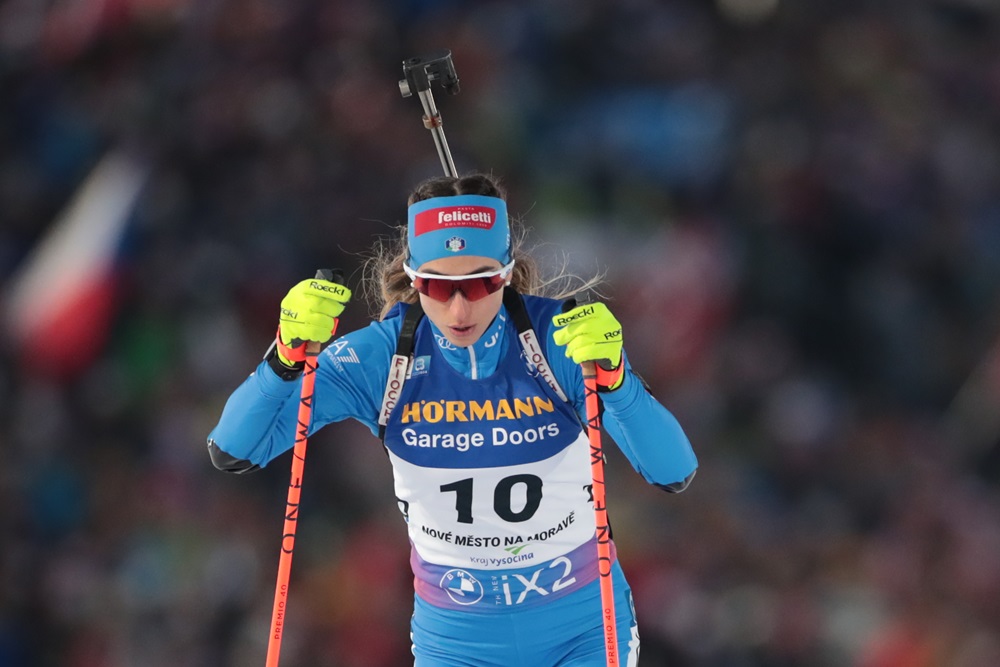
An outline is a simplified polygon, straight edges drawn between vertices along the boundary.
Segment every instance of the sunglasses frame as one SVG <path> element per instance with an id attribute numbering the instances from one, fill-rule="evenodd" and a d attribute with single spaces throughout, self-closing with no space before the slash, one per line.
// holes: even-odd
<path id="1" fill-rule="evenodd" d="M 513 270 L 516 260 L 512 260 L 498 270 L 471 274 L 453 276 L 420 272 L 410 268 L 405 262 L 403 265 L 404 271 L 411 281 L 411 286 L 419 292 L 430 298 L 443 303 L 450 299 L 457 291 L 461 291 L 468 301 L 477 301 L 500 290 L 504 285 L 509 284 L 508 279 Z M 487 293 L 476 299 L 470 299 L 468 295 L 458 284 L 464 281 L 490 278 L 502 278 L 501 284 L 491 291 L 487 288 Z M 450 292 L 447 299 L 441 300 L 433 296 L 427 291 L 418 290 L 415 284 L 418 278 L 427 281 L 444 281 L 455 283 Z"/>

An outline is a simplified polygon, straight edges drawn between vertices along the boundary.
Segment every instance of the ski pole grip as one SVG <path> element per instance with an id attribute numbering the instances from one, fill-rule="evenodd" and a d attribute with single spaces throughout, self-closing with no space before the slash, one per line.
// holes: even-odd
<path id="1" fill-rule="evenodd" d="M 595 296 L 592 289 L 586 289 L 581 292 L 565 300 L 562 305 L 561 312 L 565 313 L 581 305 L 589 304 L 595 301 Z"/>
<path id="2" fill-rule="evenodd" d="M 342 270 L 338 269 L 318 269 L 314 277 L 318 279 L 324 280 L 340 284 L 343 284 L 344 278 L 344 274 Z"/>
<path id="3" fill-rule="evenodd" d="M 590 289 L 586 289 L 563 301 L 562 312 L 567 313 L 578 306 L 584 306 L 595 301 L 594 290 Z"/>
<path id="4" fill-rule="evenodd" d="M 591 289 L 587 289 L 565 300 L 562 305 L 561 312 L 565 313 L 579 306 L 588 304 L 594 302 L 594 295 Z M 584 379 L 587 380 L 596 380 L 596 366 L 594 361 L 585 361 L 580 364 Z"/>
<path id="5" fill-rule="evenodd" d="M 340 284 L 343 284 L 345 278 L 343 270 L 338 269 L 326 269 L 317 269 L 314 278 Z M 317 356 L 321 351 L 321 345 L 313 341 L 306 342 L 306 355 Z"/>

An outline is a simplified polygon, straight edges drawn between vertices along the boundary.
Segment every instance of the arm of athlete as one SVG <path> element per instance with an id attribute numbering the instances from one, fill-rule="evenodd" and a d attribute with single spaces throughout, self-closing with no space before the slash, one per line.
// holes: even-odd
<path id="1" fill-rule="evenodd" d="M 299 283 L 283 301 L 281 324 L 276 344 L 255 370 L 233 393 L 227 401 L 219 421 L 208 436 L 209 452 L 216 467 L 229 472 L 244 473 L 260 468 L 293 446 L 298 416 L 302 363 L 294 360 L 305 340 L 327 337 L 316 342 L 327 344 L 318 361 L 310 434 L 329 423 L 353 417 L 377 433 L 376 417 L 382 388 L 373 386 L 377 378 L 386 376 L 394 338 L 390 324 L 377 323 L 329 343 L 333 321 L 344 309 L 326 304 L 317 306 L 291 297 L 306 290 Z M 307 321 L 301 328 L 289 319 Z"/>
<path id="2" fill-rule="evenodd" d="M 549 359 L 564 387 L 570 387 L 579 413 L 585 415 L 583 378 L 578 364 L 585 361 L 594 361 L 597 366 L 597 382 L 604 408 L 603 425 L 635 469 L 650 483 L 670 492 L 680 492 L 688 485 L 698 465 L 692 446 L 674 415 L 655 399 L 631 368 L 622 346 L 621 325 L 603 303 L 592 303 L 552 316 L 553 332 L 549 342 Z"/>

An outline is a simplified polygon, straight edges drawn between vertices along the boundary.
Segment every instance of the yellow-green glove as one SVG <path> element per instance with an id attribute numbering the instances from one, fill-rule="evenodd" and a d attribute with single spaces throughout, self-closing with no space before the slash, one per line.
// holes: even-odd
<path id="1" fill-rule="evenodd" d="M 351 297 L 351 291 L 344 285 L 317 278 L 313 278 L 299 282 L 289 291 L 281 302 L 279 326 L 277 340 L 277 354 L 280 361 L 289 367 L 305 360 L 305 343 L 309 341 L 325 344 L 330 341 L 335 325 L 335 320 L 340 316 Z"/>
<path id="2" fill-rule="evenodd" d="M 618 388 L 623 381 L 622 352 L 623 346 L 621 325 L 604 303 L 595 302 L 578 306 L 566 312 L 556 315 L 551 319 L 554 325 L 553 338 L 556 344 L 566 347 L 565 355 L 577 364 L 592 360 L 597 366 L 597 384 L 609 391 Z"/>

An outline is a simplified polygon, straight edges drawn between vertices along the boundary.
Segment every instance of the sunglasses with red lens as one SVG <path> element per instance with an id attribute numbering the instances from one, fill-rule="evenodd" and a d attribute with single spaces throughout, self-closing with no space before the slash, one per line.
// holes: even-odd
<path id="1" fill-rule="evenodd" d="M 404 269 L 407 275 L 411 280 L 411 285 L 417 292 L 437 301 L 447 302 L 456 291 L 461 291 L 468 301 L 477 301 L 502 289 L 507 283 L 515 262 L 511 262 L 496 271 L 456 276 L 449 276 L 417 272 L 404 264 Z"/>

